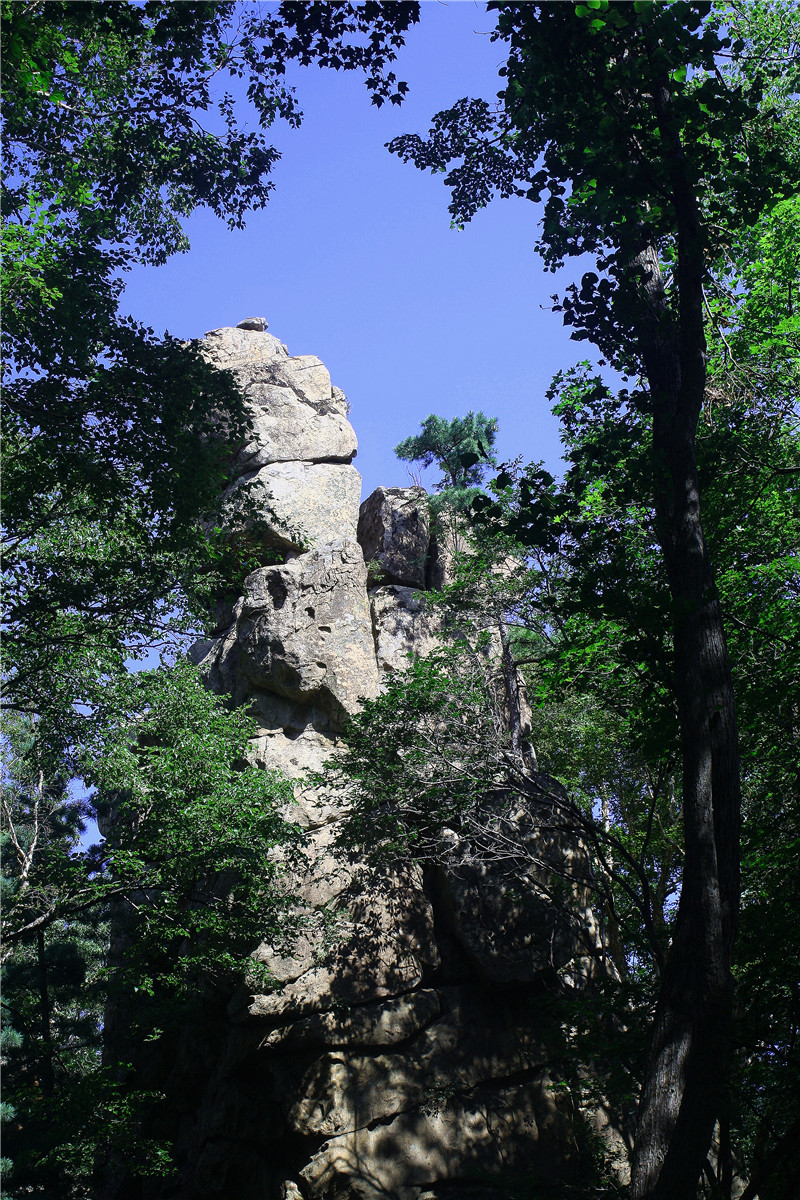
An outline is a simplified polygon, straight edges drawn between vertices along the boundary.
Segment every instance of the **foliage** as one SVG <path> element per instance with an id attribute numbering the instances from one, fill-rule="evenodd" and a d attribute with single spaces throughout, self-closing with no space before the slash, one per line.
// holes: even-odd
<path id="1" fill-rule="evenodd" d="M 362 72 L 374 103 L 400 102 L 407 87 L 388 69 L 407 26 L 417 19 L 417 5 L 281 5 L 269 11 L 230 3 L 33 3 L 3 3 L 4 121 L 5 473 L 4 541 L 8 586 L 6 689 L 10 703 L 48 719 L 48 737 L 67 743 L 74 734 L 74 705 L 92 709 L 101 678 L 120 669 L 124 657 L 198 621 L 220 579 L 242 568 L 225 559 L 214 508 L 231 472 L 230 448 L 244 438 L 248 416 L 230 375 L 210 368 L 198 352 L 119 315 L 124 270 L 137 261 L 157 263 L 188 247 L 181 221 L 201 205 L 234 226 L 242 226 L 247 210 L 265 205 L 273 186 L 268 176 L 278 156 L 264 132 L 278 118 L 297 126 L 303 113 L 284 78 L 288 60 Z M 234 102 L 225 85 L 244 86 L 258 126 L 248 129 L 248 107 Z"/>
<path id="2" fill-rule="evenodd" d="M 133 906 L 142 932 L 142 954 L 153 948 L 157 956 L 150 975 L 128 955 L 124 969 L 138 972 L 139 986 L 151 991 L 156 981 L 177 985 L 202 964 L 210 975 L 241 959 L 242 949 L 269 918 L 271 903 L 280 897 L 279 872 L 272 850 L 294 836 L 277 811 L 289 801 L 287 785 L 271 774 L 247 765 L 247 738 L 253 734 L 253 722 L 241 712 L 228 712 L 220 699 L 206 690 L 196 669 L 180 662 L 153 671 L 133 674 L 118 684 L 103 722 L 82 747 L 84 779 L 98 790 L 91 802 L 71 799 L 62 779 L 48 786 L 37 762 L 40 746 L 26 719 L 7 733 L 18 768 L 4 811 L 5 831 L 13 850 L 6 886 L 5 943 L 9 947 L 26 942 L 39 931 L 121 898 Z M 84 815 L 97 811 L 107 835 L 101 843 L 80 854 L 75 853 Z M 164 953 L 177 941 L 178 956 Z"/>
<path id="3" fill-rule="evenodd" d="M 439 496 L 433 498 L 431 508 L 435 515 L 447 510 L 461 513 L 466 511 L 480 489 L 486 466 L 497 465 L 493 450 L 497 429 L 497 419 L 487 418 L 482 412 L 474 413 L 470 410 L 465 417 L 448 420 L 432 414 L 423 421 L 420 433 L 404 439 L 394 450 L 397 457 L 406 462 L 419 463 L 425 469 L 435 464 L 442 473 L 442 477 L 433 485 Z"/>
<path id="4" fill-rule="evenodd" d="M 235 978 L 257 937 L 280 931 L 289 900 L 283 874 L 298 837 L 279 813 L 289 802 L 288 786 L 275 776 L 246 764 L 251 723 L 241 712 L 230 714 L 186 663 L 150 673 L 130 676 L 116 691 L 106 720 L 84 747 L 86 779 L 98 789 L 91 806 L 68 791 L 65 774 L 47 774 L 40 760 L 40 743 L 31 720 L 22 716 L 7 726 L 3 791 L 5 1007 L 20 1040 L 8 1053 L 7 1093 L 15 1110 L 8 1149 L 15 1162 L 14 1187 L 31 1180 L 46 1188 L 55 1176 L 75 1173 L 74 1188 L 85 1187 L 95 1145 L 124 1133 L 125 1120 L 107 1125 L 106 1108 L 130 1114 L 149 1099 L 120 1087 L 118 1046 L 106 1046 L 105 1066 L 101 1070 L 100 1043 L 104 1005 L 124 1005 L 126 995 L 138 998 L 126 1021 L 126 1037 L 142 1037 L 174 1020 L 176 999 L 191 996 L 200 978 L 215 989 Z M 97 846 L 81 850 L 85 816 L 99 810 L 107 838 Z M 112 946 L 108 951 L 108 917 L 115 919 Z M 75 1108 L 75 1091 L 94 1108 Z M 275 847 L 282 847 L 283 867 L 276 861 Z"/>
<path id="5" fill-rule="evenodd" d="M 494 195 L 524 195 L 544 205 L 538 251 L 550 269 L 589 253 L 596 266 L 555 300 L 575 338 L 591 340 L 613 366 L 640 378 L 633 390 L 610 403 L 599 380 L 600 444 L 591 436 L 581 439 L 589 473 L 584 499 L 568 493 L 550 506 L 574 522 L 574 538 L 592 535 L 591 511 L 609 516 L 611 548 L 594 538 L 600 564 L 586 569 L 586 593 L 596 586 L 612 630 L 625 560 L 633 570 L 634 601 L 656 585 L 654 614 L 638 607 L 635 634 L 621 646 L 625 666 L 646 674 L 661 637 L 652 620 L 660 609 L 668 621 L 669 678 L 680 735 L 684 867 L 677 911 L 654 1019 L 650 1054 L 643 1078 L 632 1178 L 635 1200 L 687 1194 L 697 1186 L 716 1122 L 724 1112 L 732 1002 L 731 969 L 740 893 L 739 835 L 741 787 L 735 696 L 726 646 L 724 605 L 736 603 L 716 571 L 723 525 L 703 497 L 711 473 L 701 457 L 702 417 L 709 382 L 731 404 L 731 378 L 719 378 L 720 357 L 732 369 L 747 355 L 741 340 L 766 324 L 769 288 L 752 252 L 757 238 L 767 236 L 778 274 L 794 263 L 793 251 L 777 235 L 775 215 L 791 216 L 800 168 L 797 8 L 793 5 L 627 4 L 595 0 L 578 5 L 490 5 L 499 11 L 496 39 L 509 46 L 499 107 L 466 98 L 435 117 L 427 140 L 410 134 L 389 147 L 421 167 L 446 171 L 455 222 L 467 220 Z M 784 375 L 776 393 L 790 397 L 794 369 L 785 364 L 795 331 L 790 298 L 769 356 L 757 346 L 762 376 L 739 374 L 737 416 L 769 411 L 785 424 L 785 413 L 768 381 Z M 619 479 L 609 455 L 595 460 L 610 432 L 622 448 L 622 463 L 637 473 L 635 500 L 612 511 Z M 528 480 L 529 525 L 545 525 L 548 514 Z M 726 1150 L 717 1187 L 730 1194 L 733 1167 Z M 709 381 L 708 337 L 718 342 Z M 738 359 L 725 333 L 739 334 Z"/>
<path id="6" fill-rule="evenodd" d="M 596 259 L 599 273 L 587 272 L 562 298 L 565 323 L 575 326 L 575 337 L 589 337 L 618 367 L 634 369 L 637 365 L 632 324 L 636 284 L 629 269 L 644 237 L 657 243 L 665 263 L 677 266 L 673 186 L 661 122 L 650 84 L 667 89 L 672 133 L 679 137 L 687 178 L 695 181 L 707 258 L 712 263 L 776 201 L 792 199 L 797 181 L 800 117 L 795 100 L 798 78 L 796 7 L 792 4 L 639 3 L 620 5 L 601 2 L 575 6 L 489 4 L 499 12 L 495 39 L 509 45 L 501 107 L 466 98 L 435 116 L 427 140 L 415 134 L 394 139 L 388 149 L 421 168 L 447 172 L 453 222 L 463 225 L 494 197 L 521 196 L 544 204 L 541 236 L 535 248 L 551 271 L 568 259 L 589 253 Z M 677 277 L 672 277 L 671 298 L 677 300 Z M 579 79 L 573 71 L 579 61 L 585 74 Z"/>
<path id="7" fill-rule="evenodd" d="M 128 675 L 128 662 L 158 648 L 174 651 L 205 622 L 216 593 L 266 558 L 257 533 L 245 519 L 245 539 L 222 537 L 218 498 L 233 476 L 232 450 L 246 439 L 249 415 L 232 377 L 209 366 L 197 348 L 155 333 L 120 314 L 125 271 L 135 263 L 159 263 L 188 247 L 182 221 L 203 206 L 235 228 L 269 199 L 277 153 L 265 133 L 276 119 L 296 127 L 303 113 L 285 77 L 289 61 L 362 73 L 373 104 L 400 103 L 407 88 L 389 68 L 419 5 L 247 5 L 225 2 L 107 4 L 4 0 L 2 7 L 4 182 L 4 509 L 6 742 L 4 915 L 8 956 L 6 998 L 15 1008 L 8 1082 L 17 1109 L 10 1138 L 19 1194 L 85 1195 L 96 1144 L 128 1138 L 128 1161 L 158 1161 L 164 1147 L 138 1148 L 135 1113 L 144 1101 L 120 1075 L 119 1048 L 108 1044 L 111 1073 L 98 1067 L 99 1006 L 115 990 L 135 988 L 144 1025 L 157 1023 L 165 1002 L 186 1001 L 202 966 L 205 986 L 224 984 L 258 933 L 270 932 L 285 910 L 274 851 L 279 843 L 290 854 L 295 832 L 278 817 L 285 785 L 244 764 L 248 722 L 210 698 L 187 666 Z M 106 839 L 88 850 L 79 843 L 83 820 L 102 810 Z M 86 802 L 75 799 L 75 776 L 97 790 Z M 113 909 L 116 952 L 108 959 L 108 915 Z M 121 922 L 129 944 L 118 954 Z"/>

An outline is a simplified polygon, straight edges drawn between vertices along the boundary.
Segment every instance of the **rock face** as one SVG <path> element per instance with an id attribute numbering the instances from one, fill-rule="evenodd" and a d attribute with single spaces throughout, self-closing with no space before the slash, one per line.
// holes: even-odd
<path id="1" fill-rule="evenodd" d="M 173 1049 L 168 1077 L 159 1083 L 167 1094 L 181 1171 L 180 1182 L 148 1193 L 189 1200 L 496 1200 L 509 1194 L 505 1180 L 522 1177 L 542 1186 L 582 1179 L 583 1134 L 564 1089 L 555 1086 L 560 1038 L 547 1019 L 546 990 L 555 968 L 579 953 L 579 943 L 550 904 L 513 897 L 489 869 L 376 871 L 338 857 L 333 848 L 340 812 L 335 801 L 300 782 L 293 817 L 307 828 L 310 849 L 308 874 L 296 883 L 306 921 L 295 945 L 278 951 L 265 944 L 254 956 L 268 967 L 275 987 L 242 989 L 223 1012 L 209 1010 Z M 194 648 L 211 686 L 254 712 L 261 729 L 252 749 L 259 762 L 297 779 L 336 752 L 345 717 L 380 689 L 382 676 L 432 648 L 436 625 L 425 603 L 425 580 L 445 576 L 442 547 L 431 549 L 428 509 L 422 488 L 380 488 L 358 508 L 360 480 L 351 462 L 357 448 L 342 395 L 313 356 L 291 357 L 278 339 L 249 322 L 206 335 L 206 350 L 216 362 L 235 371 L 255 409 L 256 438 L 238 452 L 244 480 L 274 531 L 274 544 L 287 559 L 249 574 L 217 637 Z M 583 937 L 596 938 L 590 910 L 581 915 Z"/>
<path id="2" fill-rule="evenodd" d="M 426 494 L 422 488 L 385 488 L 379 487 L 361 506 L 358 524 L 358 538 L 370 567 L 370 580 L 424 588 L 430 538 L 430 526 Z"/>

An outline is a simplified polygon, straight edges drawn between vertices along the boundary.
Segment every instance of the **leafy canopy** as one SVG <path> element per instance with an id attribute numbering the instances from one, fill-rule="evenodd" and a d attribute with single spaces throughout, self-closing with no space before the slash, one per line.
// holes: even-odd
<path id="1" fill-rule="evenodd" d="M 497 461 L 493 452 L 498 424 L 496 418 L 488 418 L 481 412 L 469 411 L 464 418 L 457 417 L 450 420 L 431 414 L 423 421 L 420 433 L 406 438 L 394 448 L 394 453 L 403 461 L 420 464 L 424 469 L 434 465 L 443 473 L 434 485 L 438 495 L 432 503 L 432 511 L 438 515 L 445 509 L 455 512 L 465 512 L 479 491 L 487 465 L 494 466 Z"/>

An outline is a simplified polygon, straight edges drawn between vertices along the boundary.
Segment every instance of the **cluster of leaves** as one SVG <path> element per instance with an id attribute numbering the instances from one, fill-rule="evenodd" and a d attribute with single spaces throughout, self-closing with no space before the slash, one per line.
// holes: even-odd
<path id="1" fill-rule="evenodd" d="M 487 465 L 497 465 L 493 451 L 497 429 L 497 421 L 486 417 L 484 413 L 471 411 L 463 418 L 445 419 L 432 414 L 424 420 L 419 434 L 408 437 L 394 448 L 394 452 L 402 461 L 420 464 L 421 468 L 428 468 L 435 463 L 443 474 L 434 484 L 435 495 L 430 502 L 433 516 L 464 513 L 478 494 Z"/>
<path id="2" fill-rule="evenodd" d="M 27 1177 L 43 1187 L 54 1170 L 66 1171 L 66 1142 L 83 1163 L 73 1186 L 84 1187 L 94 1149 L 113 1135 L 101 1129 L 105 1104 L 142 1106 L 148 1097 L 127 1095 L 121 1084 L 119 1061 L 131 1043 L 175 1022 L 178 1001 L 191 997 L 202 978 L 205 988 L 228 988 L 260 936 L 280 936 L 290 899 L 284 874 L 300 838 L 281 815 L 291 800 L 287 783 L 246 763 L 252 723 L 242 712 L 231 713 L 204 686 L 197 670 L 182 662 L 153 672 L 131 675 L 116 692 L 105 721 L 94 723 L 92 743 L 83 746 L 86 778 L 97 790 L 90 806 L 66 788 L 67 775 L 41 759 L 41 744 L 32 721 L 22 716 L 7 726 L 3 797 L 3 936 L 6 958 L 3 1004 L 9 1028 L 17 1032 L 7 1053 L 7 1094 L 15 1111 L 6 1141 L 20 1188 Z M 103 1023 L 121 1007 L 125 1011 L 123 1045 L 105 1045 L 106 1070 L 101 1070 L 100 1039 Z M 86 817 L 98 811 L 106 838 L 87 850 L 80 847 Z M 76 1109 L 69 1097 L 76 1086 L 96 1103 L 91 1113 Z M 108 923 L 113 917 L 113 935 L 108 949 Z"/>
<path id="3" fill-rule="evenodd" d="M 384 859 L 407 855 L 457 866 L 467 854 L 537 888 L 542 880 L 530 872 L 530 854 L 507 818 L 514 805 L 529 804 L 542 839 L 537 850 L 541 867 L 553 821 L 589 846 L 595 901 L 612 975 L 592 995 L 568 999 L 575 1060 L 590 1057 L 607 1068 L 602 1085 L 622 1114 L 631 1114 L 680 890 L 683 855 L 679 778 L 680 743 L 673 687 L 672 608 L 649 493 L 649 411 L 640 389 L 613 390 L 585 364 L 557 375 L 549 395 L 562 426 L 567 470 L 561 483 L 539 466 L 504 468 L 474 502 L 456 582 L 438 598 L 445 640 L 438 654 L 389 679 L 386 692 L 352 720 L 342 771 L 354 803 L 349 836 Z M 761 300 L 762 325 L 710 328 L 713 374 L 697 439 L 707 535 L 714 556 L 734 671 L 743 750 L 744 843 L 742 927 L 736 966 L 740 987 L 732 1084 L 724 1131 L 742 1171 L 781 1192 L 780 1164 L 798 1117 L 794 1095 L 798 1017 L 795 964 L 800 960 L 792 914 L 796 898 L 798 725 L 793 682 L 800 673 L 798 476 L 800 445 L 790 389 L 798 361 L 790 328 L 777 340 Z M 565 788 L 548 785 L 544 807 L 522 757 L 514 754 L 502 677 L 499 629 L 506 623 L 515 661 L 526 677 L 533 711 L 527 737 L 539 768 Z M 774 270 L 770 285 L 778 310 L 797 279 L 788 254 L 788 270 Z M 784 205 L 762 222 L 756 245 L 770 255 Z M 736 296 L 739 313 L 752 312 L 759 299 Z"/>
<path id="4" fill-rule="evenodd" d="M 679 723 L 685 870 L 643 1085 L 631 1179 L 635 1197 L 688 1193 L 705 1170 L 719 1194 L 730 1195 L 733 1175 L 726 1101 L 717 1085 L 727 1073 L 727 1036 L 732 1014 L 730 970 L 739 897 L 739 830 L 742 775 L 747 806 L 754 775 L 748 761 L 740 772 L 735 702 L 743 709 L 743 748 L 775 766 L 784 759 L 772 732 L 755 743 L 751 689 L 731 683 L 729 667 L 769 687 L 771 638 L 796 632 L 787 610 L 796 593 L 796 534 L 786 482 L 796 474 L 796 431 L 790 424 L 797 383 L 796 258 L 791 232 L 797 209 L 800 41 L 796 4 L 611 3 L 588 0 L 577 5 L 489 5 L 499 13 L 495 38 L 509 47 L 499 107 L 466 98 L 434 117 L 429 136 L 397 138 L 389 148 L 420 167 L 444 172 L 452 192 L 451 215 L 462 224 L 494 196 L 524 196 L 544 206 L 538 251 L 549 269 L 589 253 L 596 266 L 554 300 L 576 339 L 590 339 L 612 365 L 640 379 L 631 391 L 614 397 L 600 380 L 560 379 L 571 471 L 561 488 L 538 472 L 527 473 L 507 515 L 501 497 L 481 501 L 483 517 L 550 555 L 563 545 L 569 598 L 544 596 L 544 612 L 561 618 L 566 634 L 556 674 L 593 692 L 592 675 L 599 669 L 601 710 L 621 711 L 646 762 L 677 751 L 673 731 Z M 771 1132 L 760 1124 L 754 1176 L 775 1169 L 795 1125 L 786 1106 Z M 738 561 L 739 526 L 761 528 L 772 559 L 753 546 L 749 562 Z M 717 1177 L 704 1159 L 717 1119 L 725 1126 Z M 792 1045 L 791 1022 L 780 1027 L 783 1050 Z"/>
<path id="5" fill-rule="evenodd" d="M 634 977 L 644 988 L 644 1015 L 655 1000 L 659 972 L 670 937 L 683 862 L 679 785 L 679 737 L 671 680 L 672 648 L 669 593 L 657 549 L 653 512 L 642 500 L 642 413 L 631 393 L 614 394 L 584 366 L 557 378 L 553 393 L 564 430 L 568 469 L 560 485 L 536 467 L 514 480 L 509 471 L 495 482 L 496 499 L 476 506 L 481 525 L 518 536 L 532 553 L 527 608 L 519 609 L 526 633 L 516 644 L 528 670 L 533 708 L 532 736 L 539 761 L 611 834 L 614 881 L 602 917 L 624 992 Z M 726 363 L 712 379 L 698 441 L 706 533 L 715 559 L 734 675 L 742 750 L 743 824 L 742 915 L 735 970 L 739 988 L 729 1109 L 724 1122 L 741 1170 L 781 1195 L 781 1156 L 786 1157 L 798 1114 L 791 1083 L 797 1072 L 798 1000 L 795 969 L 800 957 L 793 920 L 798 846 L 798 729 L 794 682 L 800 670 L 798 481 L 800 448 L 796 417 L 787 410 L 784 393 L 754 392 L 746 376 L 781 375 L 785 384 L 797 366 L 791 355 L 778 364 L 771 337 L 763 348 L 753 339 L 744 372 L 735 375 Z M 634 999 L 617 991 L 612 999 L 618 1016 Z"/>
<path id="6" fill-rule="evenodd" d="M 4 545 L 7 576 L 6 692 L 10 702 L 49 721 L 49 735 L 69 744 L 76 705 L 94 708 L 98 680 L 119 670 L 125 658 L 200 620 L 220 580 L 242 572 L 229 543 L 226 553 L 214 511 L 232 472 L 229 447 L 243 441 L 249 418 L 231 375 L 212 369 L 198 351 L 119 316 L 124 270 L 136 262 L 160 263 L 187 245 L 181 221 L 200 205 L 239 227 L 247 211 L 265 204 L 273 186 L 268 176 L 278 156 L 264 132 L 278 117 L 296 126 L 303 115 L 283 76 L 290 60 L 364 72 L 374 102 L 400 101 L 405 88 L 388 69 L 407 26 L 417 19 L 417 5 L 282 5 L 268 12 L 234 3 L 144 4 L 41 3 L 3 4 L 4 111 L 4 352 L 7 375 L 4 411 Z M 259 124 L 253 129 L 224 87 L 244 79 Z"/>
<path id="7" fill-rule="evenodd" d="M 296 835 L 277 813 L 288 797 L 281 781 L 246 766 L 247 720 L 212 701 L 188 666 L 129 675 L 129 662 L 159 648 L 173 653 L 208 620 L 208 605 L 266 553 L 244 502 L 237 513 L 243 538 L 222 533 L 218 498 L 234 476 L 231 450 L 246 440 L 250 417 L 232 375 L 212 368 L 199 351 L 120 315 L 125 271 L 135 263 L 159 264 L 188 246 L 182 222 L 203 206 L 234 228 L 269 199 L 277 154 L 265 132 L 279 118 L 296 127 L 303 115 L 285 74 L 291 61 L 362 73 L 373 104 L 400 103 L 407 88 L 390 69 L 406 29 L 418 19 L 418 3 L 245 6 L 232 0 L 98 4 L 71 0 L 2 0 L 3 107 L 4 469 L 5 658 L 4 915 L 7 952 L 6 1002 L 10 1005 L 8 1084 L 16 1109 L 7 1136 L 18 1194 L 86 1195 L 98 1148 L 140 1170 L 158 1166 L 166 1147 L 142 1144 L 136 1114 L 147 1099 L 123 1071 L 121 1043 L 165 1022 L 203 977 L 205 985 L 226 983 L 258 935 L 273 932 L 285 911 L 275 850 L 290 856 Z M 81 844 L 84 820 L 100 815 L 106 839 L 88 850 Z M 125 1010 L 116 1044 L 108 1029 L 114 1004 Z M 96 791 L 85 803 L 75 800 L 76 776 Z M 99 1068 L 101 1033 L 110 1070 Z"/>
<path id="8" fill-rule="evenodd" d="M 535 247 L 548 269 L 555 270 L 568 258 L 591 253 L 598 265 L 555 301 L 578 339 L 589 337 L 620 369 L 636 369 L 634 327 L 639 279 L 630 276 L 630 265 L 644 239 L 656 243 L 665 262 L 677 263 L 671 175 L 653 91 L 661 86 L 669 97 L 671 134 L 677 138 L 704 217 L 703 234 L 708 261 L 713 261 L 767 208 L 794 196 L 798 179 L 797 156 L 800 117 L 795 101 L 798 79 L 796 8 L 792 3 L 632 3 L 623 5 L 596 0 L 587 5 L 488 4 L 499 13 L 494 39 L 508 44 L 500 106 L 465 97 L 434 117 L 427 138 L 406 134 L 389 142 L 389 150 L 422 169 L 445 173 L 453 222 L 461 226 L 496 197 L 519 196 L 543 204 L 542 235 Z M 581 62 L 581 84 L 562 67 Z"/>

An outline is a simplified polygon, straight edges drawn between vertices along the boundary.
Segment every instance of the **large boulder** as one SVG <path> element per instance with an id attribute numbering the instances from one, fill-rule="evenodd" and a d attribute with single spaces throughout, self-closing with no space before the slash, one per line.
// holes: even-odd
<path id="1" fill-rule="evenodd" d="M 524 1173 L 543 1187 L 578 1176 L 580 1158 L 571 1135 L 567 1098 L 560 1098 L 543 1070 L 535 1081 L 477 1088 L 465 1096 L 455 1095 L 438 1102 L 434 1093 L 428 1106 L 415 1108 L 327 1139 L 300 1174 L 311 1200 L 340 1196 L 353 1200 L 420 1200 L 447 1195 L 477 1196 L 475 1183 L 489 1185 L 483 1195 L 509 1195 L 505 1182 Z M 493 1175 L 499 1190 L 490 1189 Z M 451 1190 L 439 1191 L 450 1182 Z"/>
<path id="2" fill-rule="evenodd" d="M 214 364 L 223 369 L 232 370 L 242 366 L 250 368 L 254 365 L 288 358 L 288 349 L 278 338 L 267 332 L 228 327 L 208 331 L 197 344 L 203 352 Z"/>
<path id="3" fill-rule="evenodd" d="M 243 992 L 233 999 L 228 1012 L 235 1023 L 266 1019 L 272 1028 L 289 1025 L 314 1013 L 335 1012 L 412 993 L 439 964 L 432 908 L 414 868 L 393 871 L 351 870 L 335 851 L 336 831 L 329 827 L 313 831 L 309 873 L 296 884 L 307 915 L 302 934 L 288 953 L 265 942 L 255 955 L 281 987 L 269 992 L 259 992 L 254 978 L 251 992 Z"/>
<path id="4" fill-rule="evenodd" d="M 545 775 L 530 775 L 530 797 L 512 797 L 500 790 L 497 794 L 498 815 L 492 825 L 487 814 L 482 851 L 477 853 L 471 840 L 451 834 L 447 865 L 436 870 L 439 909 L 442 923 L 477 976 L 491 986 L 531 984 L 573 964 L 573 972 L 592 975 L 601 941 L 591 906 L 592 867 L 587 848 L 564 821 L 546 793 L 559 787 Z"/>
<path id="5" fill-rule="evenodd" d="M 251 685 L 271 691 L 303 705 L 313 704 L 330 714 L 336 724 L 357 709 L 360 699 L 377 695 L 378 677 L 366 591 L 366 570 L 357 544 L 348 541 L 301 555 L 285 564 L 261 568 L 248 576 L 236 629 L 240 669 Z"/>
<path id="6" fill-rule="evenodd" d="M 255 317 L 238 328 L 212 331 L 202 344 L 213 361 L 235 373 L 251 404 L 254 437 L 245 447 L 232 447 L 244 472 L 225 497 L 221 513 L 231 535 L 248 535 L 263 564 L 219 599 L 211 638 L 192 648 L 210 687 L 253 716 L 257 729 L 248 753 L 253 763 L 283 772 L 293 782 L 283 815 L 303 828 L 302 854 L 295 846 L 274 852 L 286 866 L 293 908 L 284 936 L 276 933 L 274 915 L 265 912 L 263 933 L 235 995 L 208 982 L 208 1007 L 197 1006 L 181 1030 L 142 1051 L 142 1084 L 166 1093 L 153 1134 L 173 1140 L 181 1181 L 128 1180 L 112 1200 L 411 1200 L 493 1200 L 567 1181 L 580 1183 L 581 1119 L 566 1089 L 553 1087 L 547 1070 L 563 1055 L 562 1019 L 543 999 L 563 976 L 575 990 L 586 984 L 598 943 L 588 888 L 573 881 L 588 876 L 586 849 L 547 812 L 542 820 L 521 797 L 498 796 L 499 836 L 519 849 L 511 871 L 489 863 L 455 831 L 444 862 L 366 864 L 341 835 L 349 798 L 318 778 L 327 761 L 344 753 L 348 718 L 395 671 L 434 648 L 439 614 L 426 608 L 425 590 L 452 583 L 458 554 L 467 551 L 458 521 L 440 521 L 432 543 L 428 503 L 422 488 L 378 488 L 359 509 L 360 477 L 349 461 L 356 450 L 345 399 L 315 356 L 293 356 Z M 484 647 L 484 669 L 504 696 L 500 637 L 477 629 L 458 631 Z M 599 1136 L 608 1140 L 611 1118 L 596 1107 L 590 1117 Z M 543 804 L 555 785 L 531 773 L 531 787 Z"/>
<path id="7" fill-rule="evenodd" d="M 287 461 L 323 462 L 328 461 L 349 462 L 357 452 L 356 436 L 347 418 L 348 405 L 344 393 L 332 385 L 328 371 L 316 355 L 289 356 L 286 347 L 276 337 L 244 321 L 240 326 L 209 331 L 201 345 L 206 355 L 218 366 L 233 371 L 244 394 L 250 403 L 253 431 L 251 440 L 239 450 L 238 461 L 246 469 L 251 471 L 271 463 Z"/>
<path id="8" fill-rule="evenodd" d="M 246 534 L 265 545 L 284 550 L 300 550 L 340 543 L 347 538 L 355 539 L 362 478 L 353 466 L 345 464 L 290 461 L 270 464 L 251 474 L 244 475 L 230 487 L 223 498 L 222 510 L 223 524 L 233 528 L 239 523 Z"/>
<path id="9" fill-rule="evenodd" d="M 293 460 L 350 462 L 357 452 L 357 440 L 351 425 L 344 415 L 332 409 L 324 412 L 300 398 L 292 388 L 255 380 L 246 390 L 253 411 L 253 437 L 240 452 L 239 461 L 248 471 L 273 463 Z"/>
<path id="10" fill-rule="evenodd" d="M 427 495 L 422 487 L 400 488 L 378 487 L 361 505 L 358 521 L 358 540 L 363 550 L 365 560 L 370 566 L 370 580 L 374 583 L 394 583 L 419 588 L 424 588 L 428 555 L 430 523 Z"/>

